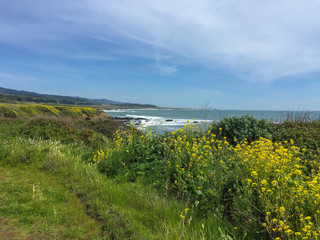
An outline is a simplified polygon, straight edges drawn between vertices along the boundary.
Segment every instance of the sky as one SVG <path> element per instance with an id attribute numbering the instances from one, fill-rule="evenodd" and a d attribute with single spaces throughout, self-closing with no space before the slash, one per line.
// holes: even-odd
<path id="1" fill-rule="evenodd" d="M 106 99 L 124 102 L 154 104 L 161 107 L 179 107 L 202 108 L 207 102 L 210 108 L 244 110 L 320 110 L 320 1 L 316 0 L 192 0 L 56 0 L 52 1 L 34 0 L 0 0 L 0 87 L 43 93 Z"/>

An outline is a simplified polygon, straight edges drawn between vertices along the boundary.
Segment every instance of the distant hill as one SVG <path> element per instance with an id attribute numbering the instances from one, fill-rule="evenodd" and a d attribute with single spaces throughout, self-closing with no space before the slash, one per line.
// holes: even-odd
<path id="1" fill-rule="evenodd" d="M 96 105 L 99 104 L 95 102 L 85 98 L 77 97 L 63 96 L 57 95 L 41 94 L 33 92 L 8 89 L 0 87 L 0 101 L 6 103 L 16 103 L 27 102 L 38 103 L 53 104 L 74 105 Z"/>
<path id="2" fill-rule="evenodd" d="M 104 99 L 91 99 L 79 97 L 67 96 L 56 95 L 42 94 L 21 90 L 16 90 L 4 88 L 0 87 L 0 102 L 7 103 L 17 103 L 28 102 L 37 103 L 54 104 L 69 105 L 92 106 L 97 106 L 113 108 L 118 107 L 123 108 L 127 107 L 128 108 L 157 108 L 157 106 L 149 104 L 142 104 L 132 103 L 118 102 L 110 100 Z"/>

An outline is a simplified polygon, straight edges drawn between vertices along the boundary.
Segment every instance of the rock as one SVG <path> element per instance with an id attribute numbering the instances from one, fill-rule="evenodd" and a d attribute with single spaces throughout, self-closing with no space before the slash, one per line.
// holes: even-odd
<path id="1" fill-rule="evenodd" d="M 114 117 L 115 120 L 121 121 L 125 123 L 127 125 L 129 125 L 133 120 L 135 125 L 139 125 L 143 122 L 141 121 L 144 121 L 148 122 L 148 119 L 142 118 L 125 117 L 124 117 Z"/>

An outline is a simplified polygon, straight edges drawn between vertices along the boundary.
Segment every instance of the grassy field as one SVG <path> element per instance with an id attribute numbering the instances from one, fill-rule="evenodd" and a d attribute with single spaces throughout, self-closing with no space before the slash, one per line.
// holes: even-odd
<path id="1" fill-rule="evenodd" d="M 320 181 L 319 160 L 320 138 L 320 122 L 299 122 L 289 121 L 276 125 L 249 117 L 227 119 L 209 127 L 207 132 L 201 132 L 191 125 L 178 131 L 159 135 L 153 132 L 143 133 L 107 118 L 96 118 L 81 114 L 75 117 L 34 115 L 17 117 L 0 119 L 0 239 L 278 239 L 317 239 L 320 229 L 319 221 Z M 6 108 L 19 109 L 20 105 L 7 105 Z"/>
<path id="2" fill-rule="evenodd" d="M 57 141 L 14 137 L 1 144 L 1 199 L 0 216 L 3 223 L 2 236 L 14 236 L 18 239 L 43 238 L 60 239 L 182 239 L 186 231 L 190 239 L 201 239 L 203 234 L 197 227 L 185 227 L 178 215 L 185 209 L 184 203 L 173 199 L 168 199 L 155 191 L 152 187 L 137 183 L 115 181 L 107 178 L 94 167 L 90 166 L 83 157 L 85 151 L 76 144 L 63 144 Z M 205 224 L 214 223 L 214 228 L 211 236 L 223 236 L 228 234 L 227 225 L 213 214 L 210 218 L 201 220 L 198 224 Z M 10 132 L 10 126 L 15 131 L 17 123 L 12 124 L 8 123 L 1 132 Z"/>
<path id="3" fill-rule="evenodd" d="M 152 187 L 139 182 L 118 181 L 107 177 L 95 167 L 90 165 L 94 158 L 94 152 L 111 142 L 111 132 L 116 130 L 123 131 L 128 128 L 122 124 L 109 119 L 95 120 L 88 120 L 61 118 L 38 117 L 30 119 L 5 118 L 0 121 L 0 177 L 1 184 L 0 207 L 0 239 L 132 239 L 205 239 L 210 231 L 210 236 L 227 239 L 232 232 L 227 224 L 213 213 L 207 219 L 200 218 L 192 225 L 187 225 L 179 215 L 186 210 L 185 202 L 165 196 Z"/>

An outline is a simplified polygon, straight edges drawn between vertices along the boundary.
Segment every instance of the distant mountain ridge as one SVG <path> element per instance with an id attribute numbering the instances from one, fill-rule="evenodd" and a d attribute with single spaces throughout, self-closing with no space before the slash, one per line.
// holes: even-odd
<path id="1" fill-rule="evenodd" d="M 0 87 L 0 102 L 4 102 L 8 103 L 13 102 L 25 102 L 48 103 L 54 104 L 89 105 L 93 105 L 106 106 L 121 107 L 140 108 L 138 107 L 145 108 L 157 108 L 157 106 L 149 104 L 128 103 L 124 102 L 120 102 L 104 99 L 91 99 L 79 97 L 71 96 L 54 95 L 48 94 L 42 94 L 34 92 L 27 91 L 21 90 L 17 90 Z"/>

